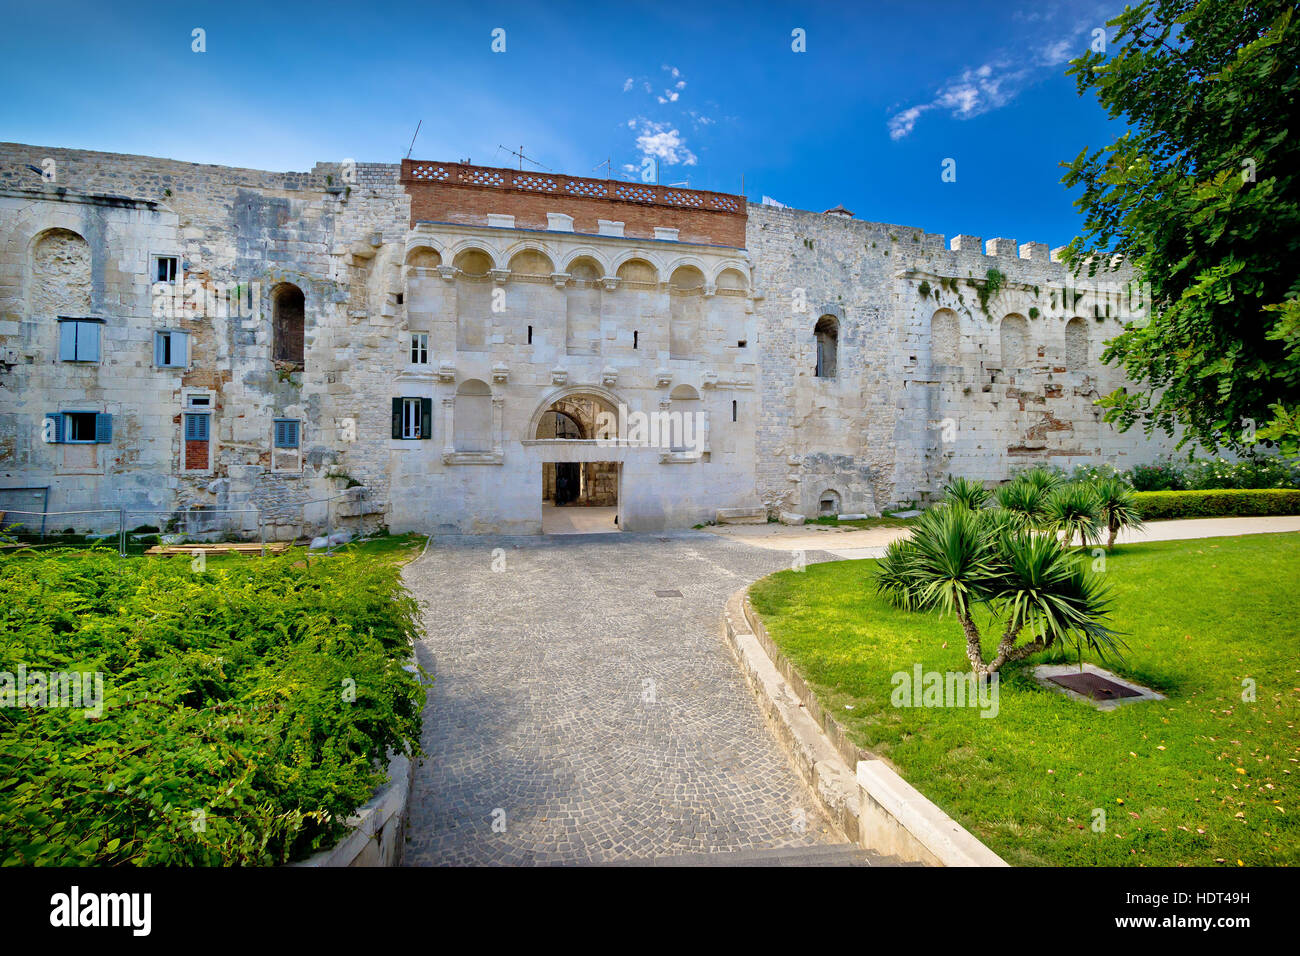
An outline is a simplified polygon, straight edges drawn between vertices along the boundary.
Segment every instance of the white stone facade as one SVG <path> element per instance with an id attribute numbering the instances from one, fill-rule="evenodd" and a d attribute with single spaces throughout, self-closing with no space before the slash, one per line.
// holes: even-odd
<path id="1" fill-rule="evenodd" d="M 731 509 L 870 512 L 930 495 L 951 471 L 993 482 L 1034 461 L 1131 463 L 1156 458 L 1167 446 L 1112 431 L 1091 402 L 1123 381 L 1097 360 L 1117 321 L 1064 299 L 1065 270 L 1039 245 L 956 240 L 840 217 L 749 204 L 744 247 L 683 240 L 668 211 L 651 238 L 628 237 L 616 203 L 594 233 L 579 232 L 559 195 L 542 228 L 520 228 L 507 202 L 471 222 L 411 222 L 411 202 L 395 164 L 319 164 L 309 173 L 274 173 L 6 143 L 0 152 L 0 508 L 18 508 L 13 488 L 48 488 L 48 510 L 257 508 L 282 536 L 310 531 L 313 501 L 337 494 L 348 480 L 365 485 L 369 506 L 393 531 L 539 533 L 542 528 L 542 474 L 546 462 L 603 462 L 616 477 L 620 526 L 627 531 L 689 526 Z M 698 442 L 641 447 L 538 436 L 548 408 L 578 398 L 632 413 L 682 413 L 695 423 Z M 182 287 L 229 292 L 228 310 L 166 311 L 158 259 L 174 259 Z M 81 440 L 49 441 L 48 415 Z M 207 416 L 206 446 L 187 432 L 196 416 Z M 298 291 L 301 345 L 288 332 Z M 296 447 L 279 447 L 283 427 L 295 428 Z M 979 298 L 993 268 L 1001 290 Z"/>

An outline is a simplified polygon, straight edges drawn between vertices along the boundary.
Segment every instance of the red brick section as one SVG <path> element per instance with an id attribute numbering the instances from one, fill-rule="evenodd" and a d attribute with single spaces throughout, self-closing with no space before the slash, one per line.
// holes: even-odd
<path id="1" fill-rule="evenodd" d="M 411 222 L 432 221 L 486 226 L 488 213 L 513 215 L 518 228 L 546 230 L 548 213 L 564 213 L 574 218 L 574 232 L 597 234 L 599 219 L 625 222 L 626 237 L 654 239 L 654 227 L 677 228 L 680 241 L 744 248 L 747 206 L 743 196 L 613 180 L 590 179 L 549 173 L 405 159 L 402 163 L 401 181 L 411 199 Z"/>
<path id="2" fill-rule="evenodd" d="M 205 441 L 185 440 L 185 470 L 206 470 L 209 466 L 209 443 Z"/>

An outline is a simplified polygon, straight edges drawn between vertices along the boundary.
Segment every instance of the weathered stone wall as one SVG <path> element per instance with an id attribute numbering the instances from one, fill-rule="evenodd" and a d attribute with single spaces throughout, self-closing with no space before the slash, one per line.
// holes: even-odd
<path id="1" fill-rule="evenodd" d="M 1107 462 L 1123 467 L 1167 453 L 1170 443 L 1133 433 L 1122 435 L 1103 422 L 1092 401 L 1123 383 L 1122 375 L 1098 361 L 1106 340 L 1119 330 L 1120 298 L 1109 302 L 1099 294 L 1111 285 L 1124 288 L 1131 277 L 1123 272 L 1075 281 L 1043 244 L 958 236 L 946 247 L 943 237 L 914 229 L 796 210 L 750 204 L 747 245 L 763 299 L 757 309 L 761 342 L 762 415 L 758 428 L 757 490 L 767 507 L 816 514 L 824 494 L 839 501 L 843 513 L 869 512 L 933 495 L 951 473 L 995 483 L 1032 464 Z M 817 378 L 814 327 L 822 316 L 833 316 L 840 326 L 836 377 Z M 1002 358 L 1004 338 L 1011 353 L 1019 345 L 1023 354 Z"/>
<path id="2" fill-rule="evenodd" d="M 575 228 L 573 198 L 478 188 L 484 208 L 459 211 L 456 222 L 414 222 L 410 191 L 440 196 L 437 185 L 404 183 L 396 164 L 319 164 L 308 173 L 272 173 L 123 155 L 0 144 L 0 480 L 5 488 L 49 485 L 51 510 L 132 509 L 132 525 L 182 507 L 258 508 L 282 536 L 313 530 L 338 513 L 320 504 L 353 480 L 367 486 L 369 506 L 396 531 L 540 532 L 543 462 L 610 462 L 624 529 L 678 527 L 713 518 L 720 508 L 753 508 L 870 513 L 933 493 L 950 472 L 995 482 L 1030 462 L 1149 461 L 1167 446 L 1108 428 L 1091 402 L 1121 382 L 1097 360 L 1118 319 L 1102 303 L 1065 294 L 1066 272 L 1040 244 L 941 236 L 838 216 L 752 205 L 744 212 L 671 207 L 696 198 L 659 191 L 641 205 L 587 197 L 593 208 L 638 210 L 637 230 L 676 222 L 680 236 L 623 235 L 607 221 L 592 235 Z M 550 404 L 576 395 L 644 413 L 689 413 L 707 419 L 702 456 L 537 437 L 539 418 Z M 273 361 L 273 301 L 287 283 L 302 291 L 303 362 Z M 41 432 L 46 414 L 74 411 L 113 415 L 111 442 L 48 443 Z M 158 254 L 178 257 L 182 292 L 234 290 L 236 299 L 168 312 L 150 269 Z M 98 361 L 60 360 L 60 316 L 102 320 Z M 432 407 L 427 439 L 392 438 L 392 401 L 422 399 Z M 183 433 L 183 413 L 192 395 L 211 401 L 210 463 Z M 189 333 L 189 365 L 160 368 L 153 339 L 160 329 Z M 821 318 L 835 337 L 835 375 L 818 376 L 815 327 Z M 720 224 L 744 224 L 743 248 L 685 239 Z M 274 421 L 285 417 L 302 423 L 299 452 L 273 449 Z M 427 355 L 412 357 L 411 333 L 427 334 Z"/>

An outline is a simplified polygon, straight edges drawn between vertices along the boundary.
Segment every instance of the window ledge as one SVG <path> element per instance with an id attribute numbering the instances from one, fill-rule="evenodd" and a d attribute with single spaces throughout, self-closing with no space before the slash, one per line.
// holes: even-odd
<path id="1" fill-rule="evenodd" d="M 504 465 L 504 455 L 500 452 L 450 452 L 444 451 L 442 458 L 444 464 L 453 465 Z"/>

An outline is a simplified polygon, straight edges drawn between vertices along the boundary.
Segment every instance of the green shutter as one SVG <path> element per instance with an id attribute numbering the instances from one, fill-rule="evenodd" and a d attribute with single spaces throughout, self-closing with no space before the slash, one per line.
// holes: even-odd
<path id="1" fill-rule="evenodd" d="M 421 439 L 431 439 L 432 435 L 432 398 L 421 398 Z"/>
<path id="2" fill-rule="evenodd" d="M 392 398 L 392 438 L 397 439 L 402 439 L 402 400 L 399 396 L 398 398 Z"/>

